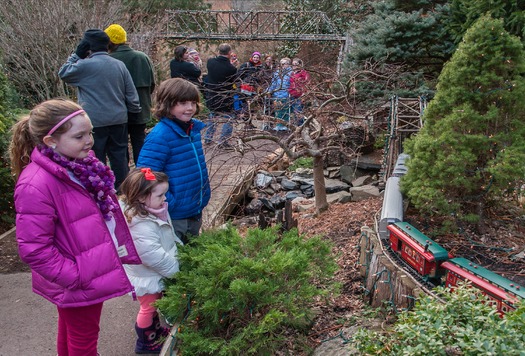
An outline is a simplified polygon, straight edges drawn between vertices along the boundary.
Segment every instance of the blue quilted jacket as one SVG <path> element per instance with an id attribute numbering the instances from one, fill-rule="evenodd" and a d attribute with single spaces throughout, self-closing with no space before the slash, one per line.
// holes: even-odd
<path id="1" fill-rule="evenodd" d="M 202 146 L 200 131 L 205 127 L 205 123 L 192 118 L 193 125 L 189 135 L 178 125 L 173 120 L 163 117 L 160 121 L 146 137 L 145 143 L 140 152 L 136 167 L 148 167 L 155 171 L 165 172 L 169 177 L 169 189 L 166 195 L 171 219 L 176 220 L 188 218 L 200 214 L 209 201 L 211 193 L 204 152 Z"/>

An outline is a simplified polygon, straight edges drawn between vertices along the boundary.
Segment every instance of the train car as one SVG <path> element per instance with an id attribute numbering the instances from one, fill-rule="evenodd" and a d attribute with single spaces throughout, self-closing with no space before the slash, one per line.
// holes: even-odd
<path id="1" fill-rule="evenodd" d="M 388 240 L 389 233 L 387 227 L 390 224 L 403 221 L 404 215 L 403 197 L 399 189 L 399 177 L 390 177 L 387 181 L 384 193 L 380 219 L 378 227 L 380 239 Z"/>
<path id="2" fill-rule="evenodd" d="M 409 155 L 401 153 L 398 157 L 391 176 L 387 180 L 384 192 L 383 201 L 381 212 L 381 215 L 378 226 L 379 234 L 380 238 L 387 240 L 389 235 L 387 228 L 389 224 L 403 221 L 404 213 L 403 197 L 399 187 L 399 183 L 402 176 L 406 174 L 407 170 L 405 162 L 409 157 Z"/>
<path id="3" fill-rule="evenodd" d="M 388 225 L 390 245 L 392 250 L 396 253 L 425 279 L 431 281 L 437 281 L 444 275 L 444 270 L 440 267 L 442 263 L 452 257 L 447 250 L 429 238 L 410 224 L 406 222 L 397 222 L 392 224 Z"/>
<path id="4" fill-rule="evenodd" d="M 473 286 L 481 290 L 483 294 L 487 295 L 498 311 L 502 315 L 516 308 L 515 304 L 521 299 L 525 299 L 525 288 L 511 281 L 464 258 L 457 257 L 443 263 L 441 266 L 445 271 L 445 285 L 453 290 L 457 285 L 459 281 L 470 281 Z"/>

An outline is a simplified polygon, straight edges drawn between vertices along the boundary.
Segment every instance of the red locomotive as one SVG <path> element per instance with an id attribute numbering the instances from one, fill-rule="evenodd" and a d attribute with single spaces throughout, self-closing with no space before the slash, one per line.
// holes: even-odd
<path id="1" fill-rule="evenodd" d="M 422 276 L 426 279 L 436 281 L 440 279 L 444 272 L 440 267 L 441 263 L 453 257 L 443 247 L 429 238 L 407 222 L 399 222 L 388 225 L 390 245 L 393 251 L 399 254 L 401 258 L 405 261 Z"/>

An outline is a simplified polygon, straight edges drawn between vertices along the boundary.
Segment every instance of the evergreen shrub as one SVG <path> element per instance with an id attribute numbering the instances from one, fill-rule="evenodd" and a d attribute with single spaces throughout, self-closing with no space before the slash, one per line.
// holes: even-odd
<path id="1" fill-rule="evenodd" d="M 168 319 L 181 324 L 176 335 L 177 347 L 184 355 L 236 355 L 273 354 L 284 346 L 288 338 L 294 333 L 298 335 L 308 329 L 314 316 L 311 307 L 313 302 L 336 292 L 338 285 L 332 281 L 337 265 L 332 254 L 332 245 L 318 237 L 307 238 L 299 234 L 296 229 L 280 234 L 278 227 L 266 229 L 249 229 L 244 237 L 234 228 L 229 225 L 226 229 L 207 231 L 179 250 L 181 270 L 174 278 L 167 280 L 165 296 L 156 303 L 160 310 Z"/>
<path id="2" fill-rule="evenodd" d="M 360 350 L 360 354 L 367 355 L 522 355 L 525 348 L 525 305 L 520 305 L 517 310 L 506 314 L 504 318 L 501 318 L 486 296 L 482 295 L 479 290 L 464 283 L 451 292 L 443 286 L 436 289 L 443 301 L 443 303 L 430 296 L 426 296 L 418 300 L 413 310 L 401 313 L 394 327 L 382 334 L 362 329 L 353 336 L 353 347 Z"/>
<path id="3" fill-rule="evenodd" d="M 11 173 L 8 149 L 10 138 L 9 130 L 15 122 L 16 112 L 14 109 L 15 95 L 14 91 L 8 81 L 3 71 L 3 69 L 0 65 L 0 210 L 2 213 L 0 216 L 0 234 L 14 225 L 15 218 L 15 214 L 13 198 L 14 186 L 15 182 Z"/>

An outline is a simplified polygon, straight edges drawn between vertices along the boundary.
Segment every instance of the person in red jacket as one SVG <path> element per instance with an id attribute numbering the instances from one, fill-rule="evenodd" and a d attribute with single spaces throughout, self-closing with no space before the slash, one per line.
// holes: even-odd
<path id="1" fill-rule="evenodd" d="M 16 215 L 16 235 L 21 259 L 31 267 L 33 291 L 56 305 L 58 312 L 57 350 L 58 356 L 96 356 L 103 301 L 132 292 L 133 288 L 122 264 L 141 264 L 140 258 L 115 195 L 113 172 L 96 158 L 92 150 L 93 142 L 93 125 L 83 108 L 70 100 L 52 99 L 37 105 L 29 114 L 14 125 L 10 149 L 12 170 L 17 178 L 14 195 Z"/>
<path id="2" fill-rule="evenodd" d="M 303 124 L 304 120 L 302 112 L 303 112 L 303 105 L 301 97 L 306 93 L 306 89 L 310 81 L 310 76 L 308 72 L 303 68 L 303 61 L 297 57 L 292 60 L 292 67 L 293 71 L 290 80 L 290 85 L 288 89 L 291 98 L 292 104 L 292 114 L 294 123 L 299 126 Z"/>

